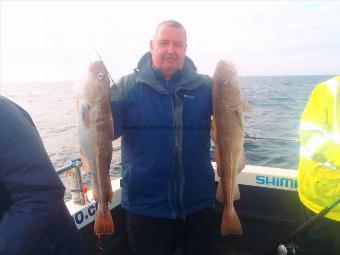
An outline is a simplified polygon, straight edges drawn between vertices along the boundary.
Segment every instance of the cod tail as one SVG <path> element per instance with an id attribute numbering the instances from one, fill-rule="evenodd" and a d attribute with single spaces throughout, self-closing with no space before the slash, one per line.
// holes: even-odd
<path id="1" fill-rule="evenodd" d="M 224 236 L 233 234 L 237 234 L 239 235 L 243 233 L 243 230 L 238 216 L 233 206 L 229 210 L 225 205 L 223 212 L 222 220 L 221 225 L 221 235 Z"/>
<path id="2" fill-rule="evenodd" d="M 98 203 L 98 208 L 96 214 L 95 222 L 94 227 L 94 231 L 97 237 L 100 238 L 101 235 L 104 234 L 112 234 L 114 231 L 114 227 L 112 218 L 111 213 L 107 205 L 103 206 L 103 208 L 102 209 Z"/>

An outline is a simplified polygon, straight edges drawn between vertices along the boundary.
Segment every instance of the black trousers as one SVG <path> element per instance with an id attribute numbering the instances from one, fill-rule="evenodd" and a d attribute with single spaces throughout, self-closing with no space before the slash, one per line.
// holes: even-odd
<path id="1" fill-rule="evenodd" d="M 169 219 L 148 217 L 137 215 L 127 211 L 127 228 L 129 243 L 130 255 L 172 255 L 176 249 L 181 249 L 181 255 L 207 255 L 211 254 L 212 245 L 211 242 L 213 237 L 214 227 L 214 217 L 213 208 L 207 208 L 186 216 L 186 220 L 177 219 L 175 220 Z"/>
<path id="2" fill-rule="evenodd" d="M 339 222 L 323 217 L 317 224 L 305 233 L 301 238 L 301 242 L 303 250 L 305 255 L 340 255 L 340 222 Z M 306 221 L 315 215 L 315 213 L 311 211 L 307 208 L 303 206 L 303 221 Z"/>

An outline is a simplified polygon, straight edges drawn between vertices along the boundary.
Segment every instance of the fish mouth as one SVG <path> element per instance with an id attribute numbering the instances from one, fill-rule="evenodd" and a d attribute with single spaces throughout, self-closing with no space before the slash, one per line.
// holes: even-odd
<path id="1" fill-rule="evenodd" d="M 93 62 L 91 62 L 89 66 L 88 71 L 94 71 L 97 65 L 97 61 Z"/>
<path id="2" fill-rule="evenodd" d="M 88 71 L 94 71 L 99 64 L 103 62 L 99 60 L 96 61 L 92 62 L 91 62 L 89 66 Z"/>

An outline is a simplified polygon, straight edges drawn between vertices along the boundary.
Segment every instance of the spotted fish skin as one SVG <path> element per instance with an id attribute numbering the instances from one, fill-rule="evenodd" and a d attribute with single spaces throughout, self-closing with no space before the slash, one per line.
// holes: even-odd
<path id="1" fill-rule="evenodd" d="M 111 200 L 113 194 L 112 191 L 111 182 L 109 174 L 110 164 L 112 157 L 113 124 L 110 103 L 110 81 L 107 70 L 102 61 L 97 61 L 90 64 L 85 81 L 78 88 L 77 102 L 78 116 L 78 131 L 80 146 L 80 150 L 82 165 L 85 170 L 90 170 L 92 174 L 93 186 L 93 194 L 94 198 L 98 203 L 95 219 L 94 230 L 95 234 L 99 237 L 103 234 L 110 234 L 114 232 L 114 227 L 112 217 L 107 203 Z"/>
<path id="2" fill-rule="evenodd" d="M 233 63 L 220 60 L 217 65 L 213 76 L 212 85 L 212 96 L 213 112 L 212 129 L 211 131 L 213 140 L 216 146 L 215 155 L 219 180 L 216 197 L 218 201 L 224 204 L 224 208 L 221 225 L 221 235 L 242 234 L 243 230 L 240 221 L 233 204 L 234 200 L 239 198 L 238 187 L 236 183 L 236 176 L 245 166 L 245 160 L 243 144 L 244 140 L 244 111 L 246 107 L 246 103 L 242 98 L 241 92 L 236 71 Z"/>

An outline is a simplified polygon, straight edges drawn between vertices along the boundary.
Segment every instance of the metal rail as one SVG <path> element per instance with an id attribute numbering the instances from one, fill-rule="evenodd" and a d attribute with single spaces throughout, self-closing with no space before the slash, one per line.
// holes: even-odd
<path id="1" fill-rule="evenodd" d="M 271 140 L 282 141 L 295 142 L 299 142 L 299 139 L 297 138 L 283 138 L 265 137 L 259 137 L 254 134 L 250 134 L 246 132 L 245 133 L 244 137 L 245 139 L 260 140 Z M 56 173 L 59 175 L 73 168 L 74 168 L 77 164 L 79 168 L 81 166 L 81 162 L 79 157 L 77 158 L 71 159 L 71 163 L 57 169 L 56 168 Z M 113 148 L 112 151 L 116 151 L 121 149 L 121 146 L 117 146 Z"/>
<path id="2" fill-rule="evenodd" d="M 57 169 L 56 168 L 56 173 L 59 175 L 69 170 L 74 168 L 79 161 L 80 166 L 81 164 L 81 162 L 79 156 L 78 158 L 72 159 L 71 158 L 71 163 L 68 164 L 64 166 Z"/>
<path id="3" fill-rule="evenodd" d="M 70 183 L 71 193 L 73 202 L 79 204 L 85 204 L 86 202 L 85 197 L 86 199 L 85 193 L 86 195 L 87 190 L 84 186 L 82 180 L 81 170 L 80 169 L 81 165 L 81 161 L 79 157 L 77 158 L 71 159 L 71 163 L 57 169 L 56 170 L 57 175 L 63 174 L 63 173 L 67 172 L 67 177 Z M 112 151 L 115 151 L 120 150 L 120 146 L 117 146 L 112 149 Z"/>
<path id="4" fill-rule="evenodd" d="M 57 169 L 56 168 L 56 172 L 59 176 L 60 175 L 66 172 L 67 172 L 67 177 L 70 183 L 71 189 L 72 199 L 74 203 L 78 203 L 83 204 L 85 203 L 84 193 L 86 193 L 86 191 L 84 191 L 84 187 L 82 181 L 82 177 L 80 168 L 81 166 L 81 160 L 78 156 L 77 158 L 71 159 L 71 163 L 68 164 Z M 295 142 L 299 142 L 299 139 L 295 138 L 291 139 L 287 138 L 261 137 L 258 137 L 254 134 L 250 134 L 246 132 L 245 133 L 244 138 L 247 139 L 251 139 L 255 140 L 259 139 L 272 140 L 280 141 Z M 117 146 L 112 149 L 112 151 L 116 151 L 121 149 L 121 146 Z"/>
<path id="5" fill-rule="evenodd" d="M 299 142 L 299 139 L 297 138 L 283 138 L 267 137 L 259 137 L 254 134 L 250 134 L 246 132 L 245 133 L 244 138 L 248 139 L 259 140 L 267 140 L 280 141 L 295 142 Z"/>
<path id="6" fill-rule="evenodd" d="M 280 141 L 295 142 L 299 142 L 299 139 L 297 138 L 284 138 L 266 137 L 258 137 L 258 136 L 254 134 L 250 134 L 246 132 L 245 133 L 244 137 L 245 139 L 260 140 L 267 140 Z M 81 162 L 79 157 L 77 158 L 71 159 L 71 163 L 57 169 L 56 170 L 57 174 L 59 175 L 73 168 L 74 168 L 77 164 L 79 168 L 81 166 Z M 112 151 L 116 151 L 121 149 L 121 146 L 117 146 L 113 148 Z"/>
<path id="7" fill-rule="evenodd" d="M 77 166 L 80 167 L 81 165 L 81 161 L 79 157 L 77 158 L 71 159 L 71 163 L 70 163 L 66 165 L 56 169 L 56 173 L 59 175 Z M 115 151 L 120 150 L 121 146 L 117 146 L 113 148 L 112 151 Z"/>

